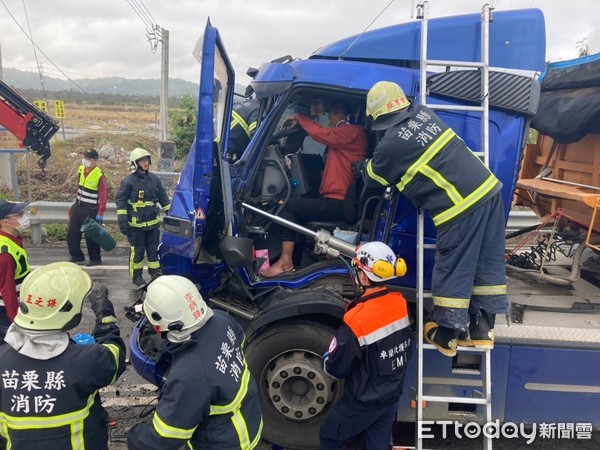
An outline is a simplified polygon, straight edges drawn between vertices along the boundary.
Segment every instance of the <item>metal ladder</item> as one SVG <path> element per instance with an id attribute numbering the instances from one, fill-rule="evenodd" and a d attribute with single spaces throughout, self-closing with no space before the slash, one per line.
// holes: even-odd
<path id="1" fill-rule="evenodd" d="M 482 362 L 480 372 L 482 379 L 482 387 L 481 398 L 471 397 L 452 397 L 446 396 L 424 395 L 423 390 L 424 379 L 423 368 L 423 350 L 437 350 L 435 346 L 424 342 L 423 321 L 423 305 L 425 297 L 432 298 L 431 293 L 424 293 L 423 285 L 424 263 L 424 250 L 435 250 L 435 244 L 425 244 L 424 229 L 424 214 L 419 208 L 417 220 L 417 320 L 418 327 L 417 346 L 417 369 L 416 416 L 415 448 L 421 450 L 423 446 L 423 439 L 420 432 L 420 425 L 423 419 L 423 408 L 425 402 L 454 403 L 482 405 L 485 422 L 492 422 L 491 389 L 491 357 L 490 350 L 486 350 L 467 347 L 459 347 L 459 352 L 473 352 L 482 353 Z M 426 88 L 427 70 L 428 65 L 437 66 L 475 68 L 481 71 L 481 106 L 428 105 L 431 109 L 444 110 L 476 111 L 482 113 L 481 128 L 481 150 L 474 153 L 482 158 L 485 165 L 489 166 L 489 25 L 491 18 L 491 11 L 488 3 L 482 7 L 481 36 L 481 62 L 467 62 L 432 60 L 427 60 L 427 48 L 428 2 L 417 5 L 417 18 L 421 19 L 420 101 L 421 104 L 426 105 L 427 86 Z M 492 437 L 484 437 L 484 449 L 492 450 Z"/>

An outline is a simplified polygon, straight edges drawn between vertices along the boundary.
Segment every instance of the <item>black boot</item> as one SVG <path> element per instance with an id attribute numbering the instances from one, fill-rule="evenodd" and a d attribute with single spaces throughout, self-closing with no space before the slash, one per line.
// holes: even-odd
<path id="1" fill-rule="evenodd" d="M 137 286 L 142 286 L 146 284 L 146 282 L 142 276 L 140 275 L 135 275 L 132 280 L 133 284 L 134 284 Z"/>
<path id="2" fill-rule="evenodd" d="M 494 338 L 495 314 L 489 313 L 481 309 L 480 314 L 470 315 L 469 332 L 469 339 L 459 340 L 458 345 L 463 346 L 475 347 L 482 349 L 493 349 L 494 345 Z"/>
<path id="3" fill-rule="evenodd" d="M 433 345 L 445 356 L 452 357 L 456 355 L 457 351 L 457 339 L 455 330 L 451 328 L 440 327 L 434 322 L 428 322 L 425 324 L 424 331 L 425 337 L 428 342 Z"/>

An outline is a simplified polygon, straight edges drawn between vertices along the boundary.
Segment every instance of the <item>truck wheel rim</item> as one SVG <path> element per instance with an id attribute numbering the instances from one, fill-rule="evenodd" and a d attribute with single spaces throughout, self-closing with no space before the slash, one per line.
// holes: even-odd
<path id="1" fill-rule="evenodd" d="M 306 421 L 318 415 L 330 404 L 334 397 L 336 389 L 335 381 L 324 374 L 321 365 L 321 357 L 311 352 L 304 350 L 294 350 L 281 354 L 272 360 L 266 369 L 265 378 L 270 401 L 274 408 L 287 418 L 296 421 Z"/>

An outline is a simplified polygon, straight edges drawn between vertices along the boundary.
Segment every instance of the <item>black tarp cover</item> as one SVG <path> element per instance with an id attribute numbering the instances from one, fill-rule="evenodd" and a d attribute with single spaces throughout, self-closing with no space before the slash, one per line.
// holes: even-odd
<path id="1" fill-rule="evenodd" d="M 574 60 L 549 64 L 545 71 L 540 75 L 541 85 L 541 95 L 537 115 L 533 118 L 531 126 L 543 134 L 551 137 L 558 142 L 564 144 L 578 141 L 588 134 L 593 133 L 600 133 L 600 53 Z"/>

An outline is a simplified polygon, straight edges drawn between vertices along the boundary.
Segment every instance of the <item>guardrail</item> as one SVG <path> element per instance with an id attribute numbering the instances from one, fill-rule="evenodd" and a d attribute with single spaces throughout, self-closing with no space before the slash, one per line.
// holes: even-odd
<path id="1" fill-rule="evenodd" d="M 68 209 L 72 204 L 72 202 L 58 202 L 36 201 L 29 205 L 31 214 L 30 214 L 32 234 L 32 242 L 35 244 L 41 244 L 43 239 L 43 234 L 42 225 L 48 223 L 68 223 Z M 523 228 L 540 224 L 541 222 L 533 212 L 529 210 L 515 210 L 510 212 L 509 218 L 506 228 L 510 231 L 518 230 Z M 107 208 L 104 215 L 103 223 L 108 224 L 117 224 L 116 203 L 107 203 Z"/>
<path id="2" fill-rule="evenodd" d="M 58 202 L 36 201 L 29 204 L 31 226 L 32 240 L 33 244 L 41 244 L 43 240 L 43 233 L 42 226 L 45 224 L 60 223 L 68 224 L 68 209 L 74 202 Z M 107 207 L 103 217 L 103 223 L 108 224 L 117 224 L 116 203 L 107 203 Z"/>

